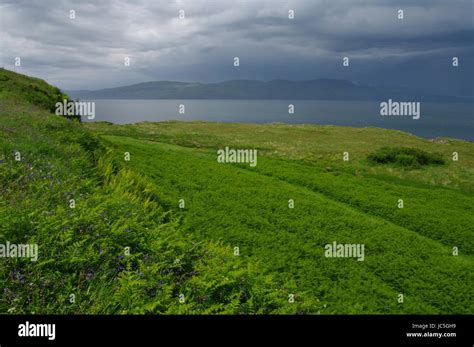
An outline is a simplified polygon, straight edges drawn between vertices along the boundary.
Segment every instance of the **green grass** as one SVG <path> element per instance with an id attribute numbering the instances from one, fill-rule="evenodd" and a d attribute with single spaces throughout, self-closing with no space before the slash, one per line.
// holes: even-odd
<path id="1" fill-rule="evenodd" d="M 261 272 L 259 262 L 246 262 L 241 258 L 233 256 L 233 250 L 226 244 L 199 239 L 185 233 L 181 225 L 180 217 L 160 204 L 160 192 L 139 174 L 116 165 L 107 149 L 98 138 L 80 124 L 51 114 L 41 102 L 4 92 L 5 84 L 0 83 L 2 93 L 0 99 L 0 225 L 0 243 L 39 244 L 39 261 L 33 262 L 26 258 L 1 258 L 0 277 L 0 313 L 70 314 L 85 313 L 174 313 L 298 313 L 311 312 L 315 306 L 311 298 L 288 305 L 288 293 L 294 291 L 291 283 L 284 285 L 275 282 L 270 275 Z M 23 84 L 29 83 L 29 78 L 10 73 L 13 80 Z M 70 208 L 70 199 L 76 200 L 76 208 Z M 15 153 L 21 153 L 21 161 L 15 161 Z M 180 295 L 184 295 L 184 302 L 180 302 Z M 40 87 L 50 88 L 43 82 Z"/>
<path id="2" fill-rule="evenodd" d="M 278 124 L 262 125 L 191 122 L 142 123 L 120 126 L 109 123 L 75 123 L 50 114 L 42 101 L 27 98 L 2 82 L 0 77 L 0 134 L 0 181 L 2 185 L 0 200 L 0 242 L 38 242 L 41 254 L 38 262 L 11 258 L 0 259 L 0 286 L 4 294 L 0 299 L 0 312 L 27 313 L 248 313 L 379 314 L 394 313 L 465 314 L 474 312 L 473 298 L 474 144 L 451 139 L 425 140 L 402 132 L 382 129 Z M 408 154 L 417 160 L 426 156 L 442 160 L 444 164 L 415 165 L 379 164 L 370 159 L 373 153 L 393 155 L 394 148 L 412 148 Z M 217 150 L 226 147 L 258 150 L 258 165 L 217 163 Z M 365 259 L 324 257 L 324 246 L 333 242 L 365 244 Z M 2 70 L 20 84 L 29 84 L 31 79 Z M 14 151 L 22 152 L 22 162 L 14 161 Z M 76 200 L 76 209 L 68 208 L 71 197 Z M 77 298 L 73 305 L 68 300 L 73 292 Z M 452 161 L 453 152 L 458 152 L 459 161 Z M 288 301 L 290 293 L 296 297 L 295 304 Z M 131 254 L 125 257 L 124 248 L 130 246 Z M 349 161 L 343 161 L 344 152 L 349 152 Z M 404 294 L 404 303 L 398 303 L 399 294 Z M 125 152 L 130 153 L 130 161 L 123 160 Z M 179 294 L 184 294 L 185 302 L 179 303 Z M 453 247 L 459 248 L 459 255 L 453 255 Z M 289 199 L 294 200 L 294 208 L 289 208 Z M 398 208 L 400 198 L 405 207 Z"/>
<path id="3" fill-rule="evenodd" d="M 0 68 L 0 83 L 1 87 L 0 92 L 0 98 L 14 100 L 21 103 L 25 101 L 32 105 L 54 112 L 56 102 L 63 102 L 63 99 L 68 99 L 68 96 L 61 92 L 59 88 L 52 86 L 37 78 L 30 77 L 26 78 L 22 75 Z"/>
<path id="4" fill-rule="evenodd" d="M 455 191 L 451 192 L 442 187 L 435 195 L 433 189 L 408 187 L 378 182 L 373 179 L 360 188 L 351 189 L 363 180 L 343 174 L 337 176 L 320 171 L 317 167 L 285 162 L 280 159 L 260 158 L 256 170 L 244 165 L 219 164 L 213 151 L 178 146 L 116 136 L 104 136 L 105 140 L 110 142 L 119 161 L 124 152 L 131 153 L 131 161 L 123 164 L 147 177 L 162 191 L 161 200 L 170 208 L 178 209 L 178 199 L 185 199 L 185 209 L 181 211 L 187 233 L 239 247 L 242 257 L 259 260 L 271 274 L 281 281 L 293 280 L 299 290 L 326 303 L 325 313 L 429 313 L 470 312 L 473 304 L 460 298 L 468 299 L 472 280 L 471 275 L 466 269 L 472 267 L 472 257 L 465 255 L 472 252 L 472 238 L 469 227 L 474 222 L 469 210 L 474 200 Z M 366 248 L 366 260 L 361 263 L 351 259 L 330 259 L 323 256 L 324 245 L 334 241 L 341 243 L 364 243 Z M 441 205 L 437 198 L 445 199 L 446 195 L 457 205 L 454 217 L 467 217 L 463 222 L 454 224 L 449 233 L 444 232 L 443 226 L 449 225 L 451 214 L 440 226 L 435 223 L 445 219 L 433 213 L 420 220 L 426 212 Z M 390 195 L 384 195 L 375 201 L 372 195 L 397 188 L 408 206 L 402 210 L 397 207 L 397 196 L 390 202 Z M 418 204 L 420 193 L 430 193 L 434 203 L 413 208 L 409 203 Z M 452 245 L 461 245 L 463 256 L 452 257 Z M 407 299 L 402 306 L 396 302 L 398 293 L 404 293 Z M 288 208 L 288 199 L 295 200 L 295 209 Z M 314 181 L 327 188 L 328 192 L 318 189 Z M 372 196 L 363 196 L 370 191 Z"/>

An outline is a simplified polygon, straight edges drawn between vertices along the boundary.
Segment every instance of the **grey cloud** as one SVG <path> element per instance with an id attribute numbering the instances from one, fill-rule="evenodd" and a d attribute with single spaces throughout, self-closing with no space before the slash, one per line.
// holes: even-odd
<path id="1" fill-rule="evenodd" d="M 418 75 L 411 68 L 428 59 L 441 64 L 455 53 L 467 64 L 473 51 L 472 2 L 463 0 L 448 1 L 370 0 L 342 1 L 313 0 L 273 1 L 266 0 L 224 1 L 207 0 L 171 1 L 14 1 L 0 0 L 0 61 L 5 67 L 13 69 L 14 56 L 22 57 L 23 64 L 19 71 L 34 74 L 52 81 L 67 89 L 93 89 L 150 80 L 167 79 L 194 81 L 214 81 L 235 78 L 249 78 L 270 79 L 275 78 L 304 79 L 324 77 L 348 78 L 368 83 L 385 83 L 389 80 L 407 84 L 426 79 L 426 86 L 432 88 L 433 80 L 428 77 L 441 69 L 432 63 Z M 444 88 L 472 90 L 470 79 L 461 75 Z M 340 68 L 343 55 L 351 56 L 351 69 Z M 238 55 L 243 63 L 239 69 L 232 68 L 232 58 Z M 396 18 L 397 9 L 405 10 L 405 18 L 402 22 Z M 131 58 L 132 66 L 124 69 L 123 60 L 127 56 Z M 295 20 L 287 20 L 288 9 L 295 10 Z M 178 20 L 179 9 L 185 10 L 186 20 Z M 76 10 L 76 20 L 69 20 L 70 9 Z M 473 72 L 473 68 L 463 65 L 462 69 L 468 74 Z M 412 75 L 398 72 L 400 68 L 411 71 Z"/>

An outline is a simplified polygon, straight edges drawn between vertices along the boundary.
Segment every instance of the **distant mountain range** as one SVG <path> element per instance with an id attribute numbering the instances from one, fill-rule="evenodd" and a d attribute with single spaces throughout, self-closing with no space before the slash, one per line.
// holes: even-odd
<path id="1" fill-rule="evenodd" d="M 420 91 L 408 88 L 388 87 L 378 88 L 359 84 L 348 80 L 332 79 L 316 79 L 304 81 L 273 80 L 268 82 L 252 80 L 234 80 L 217 83 L 196 83 L 165 81 L 146 82 L 120 87 L 88 91 L 90 90 L 66 91 L 69 96 L 75 99 L 265 99 L 298 100 L 304 99 L 311 100 L 385 100 L 390 98 L 405 101 L 416 101 L 473 102 L 472 98 L 467 97 L 447 96 L 427 94 Z"/>

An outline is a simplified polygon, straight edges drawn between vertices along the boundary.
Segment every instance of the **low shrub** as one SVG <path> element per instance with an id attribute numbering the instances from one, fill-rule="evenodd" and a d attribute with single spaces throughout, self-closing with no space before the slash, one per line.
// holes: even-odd
<path id="1" fill-rule="evenodd" d="M 368 160 L 377 164 L 393 164 L 407 168 L 419 168 L 420 166 L 431 165 L 441 165 L 445 164 L 445 161 L 440 154 L 427 152 L 420 149 L 407 147 L 383 147 L 368 156 Z"/>

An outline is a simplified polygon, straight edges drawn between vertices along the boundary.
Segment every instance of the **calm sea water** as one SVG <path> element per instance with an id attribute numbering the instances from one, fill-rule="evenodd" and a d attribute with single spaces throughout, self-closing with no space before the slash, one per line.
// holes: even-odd
<path id="1" fill-rule="evenodd" d="M 94 121 L 107 121 L 119 124 L 134 123 L 144 121 L 159 121 L 172 120 L 191 121 L 196 120 L 226 122 L 261 123 L 281 122 L 295 124 L 309 123 L 338 125 L 358 127 L 377 127 L 402 130 L 425 138 L 448 137 L 474 141 L 474 103 L 435 103 L 421 102 L 421 119 L 415 120 L 408 116 L 380 116 L 380 102 L 354 101 L 329 101 L 299 100 L 295 101 L 275 100 L 90 100 L 96 102 L 96 117 Z M 289 103 L 295 106 L 294 114 L 288 114 L 288 107 Z M 185 107 L 185 114 L 179 114 L 179 107 L 182 103 Z"/>

